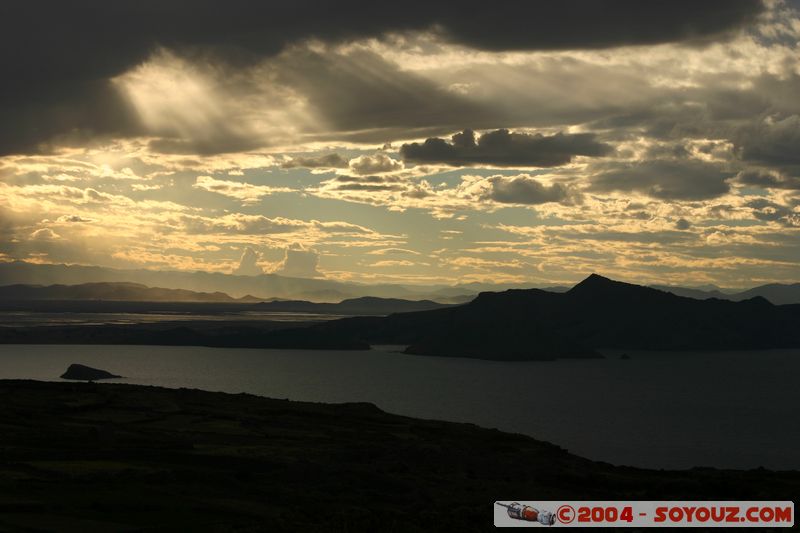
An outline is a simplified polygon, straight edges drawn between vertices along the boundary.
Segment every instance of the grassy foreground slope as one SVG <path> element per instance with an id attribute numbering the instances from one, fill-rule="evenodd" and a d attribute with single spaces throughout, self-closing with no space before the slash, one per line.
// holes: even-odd
<path id="1" fill-rule="evenodd" d="M 690 499 L 799 500 L 800 472 L 694 470 L 670 472 L 616 467 L 579 458 L 553 445 L 525 437 L 464 424 L 420 420 L 387 414 L 370 404 L 313 404 L 240 395 L 113 384 L 86 384 L 0 380 L 0 531 L 21 529 L 71 531 L 229 531 L 485 531 L 491 526 L 493 502 L 498 499 Z"/>

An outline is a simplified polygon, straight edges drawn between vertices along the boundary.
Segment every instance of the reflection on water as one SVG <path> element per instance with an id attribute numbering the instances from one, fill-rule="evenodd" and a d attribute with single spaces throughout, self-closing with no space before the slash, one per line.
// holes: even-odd
<path id="1" fill-rule="evenodd" d="M 316 314 L 285 312 L 267 312 L 249 311 L 241 312 L 205 314 L 174 312 L 132 313 L 122 313 L 44 312 L 3 311 L 0 315 L 0 327 L 7 327 L 41 325 L 96 325 L 152 323 L 183 321 L 262 321 L 299 322 L 338 319 L 343 315 Z"/>
<path id="2" fill-rule="evenodd" d="M 70 363 L 83 363 L 126 376 L 121 382 L 258 394 L 271 397 L 324 402 L 369 401 L 388 411 L 409 416 L 467 422 L 527 434 L 559 445 L 579 455 L 618 464 L 664 468 L 685 468 L 698 465 L 737 468 L 800 469 L 800 422 L 796 410 L 800 402 L 800 388 L 796 384 L 800 369 L 800 351 L 779 351 L 716 353 L 630 353 L 629 361 L 615 355 L 603 360 L 563 360 L 552 362 L 515 363 L 402 355 L 387 348 L 368 351 L 318 351 L 135 346 L 74 346 L 0 345 L 0 378 L 56 379 Z"/>

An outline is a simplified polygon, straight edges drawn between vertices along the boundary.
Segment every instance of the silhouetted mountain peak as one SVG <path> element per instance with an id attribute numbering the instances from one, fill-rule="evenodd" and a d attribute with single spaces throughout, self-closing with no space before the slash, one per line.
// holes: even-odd
<path id="1" fill-rule="evenodd" d="M 599 291 L 606 291 L 613 288 L 632 287 L 636 286 L 610 279 L 595 273 L 593 273 L 577 284 L 568 291 L 567 292 L 571 294 Z"/>
<path id="2" fill-rule="evenodd" d="M 570 298 L 582 300 L 590 300 L 597 303 L 602 301 L 610 305 L 633 304 L 643 304 L 654 305 L 659 303 L 664 304 L 680 298 L 670 293 L 649 287 L 617 281 L 596 274 L 592 274 L 581 282 L 576 285 L 566 293 Z"/>

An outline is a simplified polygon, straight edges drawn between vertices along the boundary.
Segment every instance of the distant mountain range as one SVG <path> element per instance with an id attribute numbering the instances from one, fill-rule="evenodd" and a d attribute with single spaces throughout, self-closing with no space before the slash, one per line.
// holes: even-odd
<path id="1" fill-rule="evenodd" d="M 349 318 L 308 327 L 308 334 L 333 335 L 373 344 L 407 344 L 406 353 L 505 360 L 551 359 L 558 357 L 598 357 L 598 349 L 695 350 L 734 350 L 800 347 L 800 306 L 776 306 L 761 296 L 738 302 L 718 299 L 696 300 L 647 287 L 618 282 L 593 274 L 566 292 L 558 293 L 535 289 L 481 294 L 469 304 L 439 310 L 391 315 L 384 318 Z M 277 331 L 270 335 L 282 336 L 289 332 Z"/>
<path id="2" fill-rule="evenodd" d="M 320 302 L 339 302 L 346 299 L 367 296 L 412 300 L 431 300 L 442 303 L 461 303 L 471 300 L 479 291 L 472 288 L 453 287 L 441 285 L 423 286 L 392 284 L 375 284 L 369 285 L 322 279 L 292 278 L 273 274 L 246 276 L 212 272 L 201 272 L 140 270 L 127 270 L 75 265 L 36 264 L 19 261 L 9 262 L 0 262 L 0 285 L 24 284 L 31 285 L 74 285 L 103 282 L 120 282 L 141 284 L 150 287 L 163 287 L 209 293 L 224 293 L 235 299 L 252 295 L 258 300 L 281 299 L 304 300 Z"/>
<path id="3" fill-rule="evenodd" d="M 174 312 L 209 314 L 214 313 L 255 312 L 296 313 L 351 316 L 356 315 L 369 316 L 443 308 L 449 306 L 429 300 L 410 300 L 370 297 L 347 299 L 337 303 L 322 303 L 297 300 L 278 300 L 266 301 L 250 296 L 235 298 L 220 292 L 208 293 L 177 289 L 155 288 L 136 283 L 116 282 L 102 282 L 73 285 L 16 285 L 0 286 L 0 310 L 19 310 L 53 312 Z"/>
<path id="4" fill-rule="evenodd" d="M 793 284 L 768 284 L 759 286 L 740 292 L 729 292 L 718 289 L 714 290 L 707 290 L 657 285 L 652 287 L 678 295 L 698 299 L 719 298 L 734 301 L 740 301 L 750 299 L 756 297 L 762 297 L 777 305 L 800 303 L 800 283 Z"/>
<path id="5" fill-rule="evenodd" d="M 93 300 L 116 301 L 159 302 L 222 302 L 231 303 L 258 302 L 263 301 L 250 295 L 240 298 L 234 298 L 222 292 L 199 292 L 182 289 L 175 289 L 151 287 L 137 283 L 121 282 L 97 282 L 74 285 L 63 285 L 59 284 L 46 286 L 21 284 L 0 286 L 0 299 L 7 301 L 50 300 Z"/>
<path id="6" fill-rule="evenodd" d="M 0 328 L 0 343 L 146 344 L 325 349 L 363 349 L 376 344 L 406 345 L 405 353 L 501 360 L 538 360 L 598 357 L 601 349 L 684 350 L 738 350 L 800 347 L 800 305 L 775 305 L 760 296 L 738 302 L 714 298 L 701 300 L 679 296 L 657 289 L 614 281 L 594 274 L 564 293 L 536 289 L 484 292 L 468 304 L 444 307 L 431 301 L 413 302 L 364 298 L 333 304 L 312 304 L 308 302 L 276 302 L 247 305 L 251 308 L 301 312 L 338 311 L 354 314 L 383 314 L 387 311 L 410 310 L 385 316 L 364 316 L 334 320 L 301 327 L 297 323 L 280 326 L 272 323 L 227 324 L 223 321 L 211 327 L 206 323 L 185 322 L 180 325 L 78 326 Z M 416 305 L 429 310 L 413 310 Z"/>
<path id="7" fill-rule="evenodd" d="M 223 293 L 235 301 L 298 300 L 333 303 L 366 296 L 410 300 L 431 300 L 439 303 L 456 304 L 469 302 L 480 292 L 533 288 L 533 284 L 504 284 L 470 283 L 451 286 L 441 285 L 364 284 L 323 279 L 290 278 L 274 274 L 247 276 L 207 272 L 128 270 L 75 265 L 34 264 L 21 261 L 0 262 L 0 285 L 22 284 L 31 285 L 74 285 L 103 282 L 120 282 L 214 294 Z M 769 284 L 742 291 L 707 286 L 701 287 L 681 287 L 657 285 L 651 287 L 678 295 L 698 299 L 716 298 L 738 301 L 761 296 L 776 304 L 800 303 L 800 283 L 792 284 Z M 558 285 L 540 288 L 552 292 L 566 292 L 571 287 Z"/>

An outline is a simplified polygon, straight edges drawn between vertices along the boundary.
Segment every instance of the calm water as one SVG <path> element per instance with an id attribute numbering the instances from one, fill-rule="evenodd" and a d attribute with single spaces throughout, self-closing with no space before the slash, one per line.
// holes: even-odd
<path id="1" fill-rule="evenodd" d="M 148 313 L 64 312 L 0 311 L 0 327 L 10 327 L 40 325 L 81 325 L 134 324 L 185 321 L 259 321 L 300 322 L 339 319 L 347 315 L 336 315 L 312 313 L 253 311 L 246 311 L 226 313 L 205 314 L 184 312 L 163 313 L 155 312 Z"/>
<path id="2" fill-rule="evenodd" d="M 571 360 L 551 362 L 509 363 L 449 358 L 407 356 L 379 348 L 368 352 L 229 349 L 188 347 L 0 345 L 0 378 L 56 379 L 71 362 L 83 363 L 126 376 L 121 382 L 233 392 L 247 392 L 271 397 L 324 402 L 368 401 L 387 411 L 408 416 L 466 422 L 527 434 L 559 445 L 579 455 L 616 464 L 661 468 L 686 468 L 699 465 L 738 468 L 800 469 L 800 386 L 800 350 L 720 353 L 630 353 L 633 359 Z"/>

